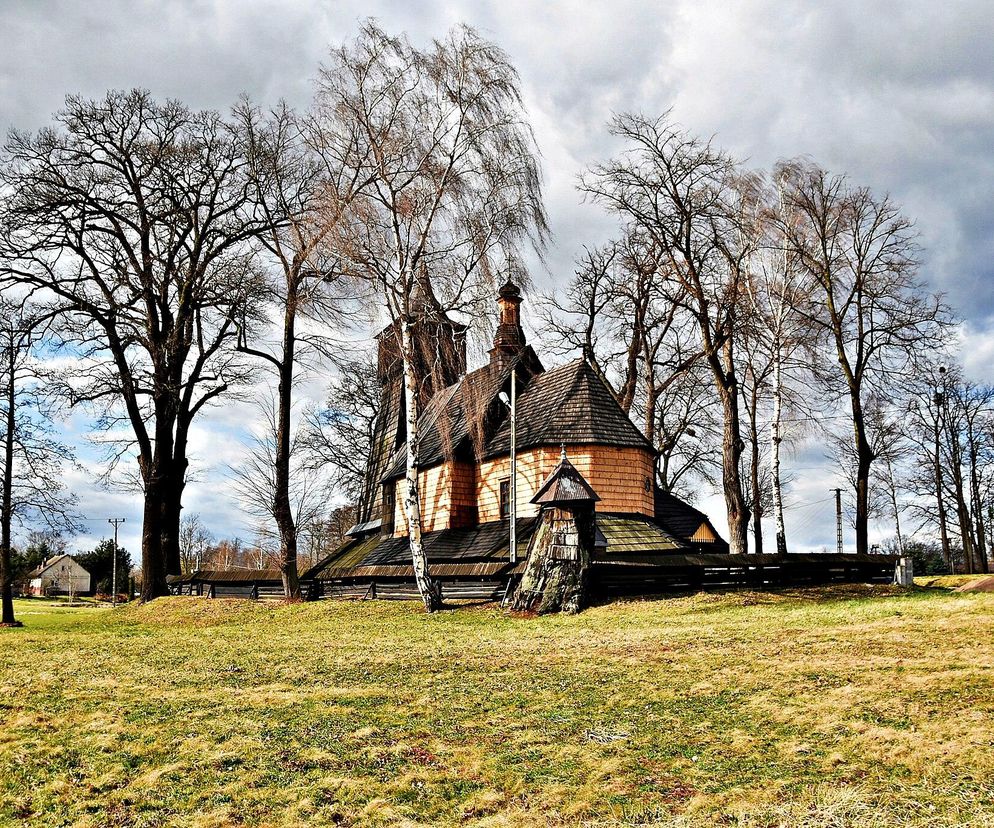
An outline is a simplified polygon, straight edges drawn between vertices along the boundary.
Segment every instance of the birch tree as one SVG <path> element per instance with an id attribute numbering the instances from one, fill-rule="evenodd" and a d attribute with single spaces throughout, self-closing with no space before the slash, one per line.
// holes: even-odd
<path id="1" fill-rule="evenodd" d="M 421 537 L 422 514 L 418 490 L 419 443 L 418 396 L 413 330 L 419 309 L 413 306 L 419 279 L 427 280 L 449 309 L 473 301 L 475 287 L 494 283 L 498 267 L 516 261 L 522 242 L 541 249 L 547 235 L 537 152 L 523 109 L 517 74 L 503 51 L 466 26 L 457 27 L 425 49 L 415 47 L 405 35 L 391 36 L 373 22 L 366 22 L 355 40 L 333 50 L 317 81 L 316 115 L 324 144 L 343 162 L 348 178 L 367 182 L 355 196 L 338 228 L 335 249 L 353 275 L 371 283 L 394 333 L 403 368 L 407 456 L 403 506 L 406 514 L 415 579 L 427 611 L 440 607 L 440 589 L 431 579 Z"/>
<path id="2" fill-rule="evenodd" d="M 764 197 L 765 205 L 760 221 L 761 242 L 749 259 L 749 277 L 745 283 L 751 309 L 750 320 L 751 335 L 746 349 L 755 352 L 749 362 L 757 364 L 751 375 L 761 378 L 759 383 L 752 381 L 750 393 L 755 394 L 764 384 L 770 410 L 769 459 L 769 493 L 774 515 L 776 551 L 780 556 L 787 553 L 783 490 L 782 449 L 788 435 L 785 429 L 785 418 L 789 412 L 807 411 L 802 394 L 795 392 L 796 381 L 802 379 L 807 372 L 803 362 L 804 347 L 809 340 L 807 321 L 801 311 L 806 302 L 806 282 L 788 243 L 790 229 L 796 225 L 797 216 L 787 210 L 781 178 L 776 174 Z M 759 471 L 756 462 L 760 440 L 756 423 L 756 403 L 749 407 L 753 463 L 751 474 L 753 485 L 753 501 L 757 499 Z M 762 548 L 760 528 L 756 522 L 757 552 Z"/>

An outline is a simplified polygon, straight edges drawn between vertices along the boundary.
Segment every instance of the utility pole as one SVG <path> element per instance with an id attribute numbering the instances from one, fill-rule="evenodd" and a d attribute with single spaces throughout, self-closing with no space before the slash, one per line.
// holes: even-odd
<path id="1" fill-rule="evenodd" d="M 114 526 L 114 532 L 112 562 L 112 608 L 116 608 L 117 598 L 117 575 L 118 541 L 118 528 L 120 524 L 126 522 L 126 518 L 112 518 L 107 521 Z"/>
<path id="2" fill-rule="evenodd" d="M 837 550 L 839 554 L 843 554 L 843 530 L 842 515 L 841 488 L 834 489 L 836 504 L 836 519 L 837 541 Z"/>
<path id="3" fill-rule="evenodd" d="M 509 562 L 515 565 L 517 557 L 516 530 L 516 446 L 516 366 L 512 368 L 510 382 L 510 453 L 509 516 L 510 520 L 509 537 Z"/>

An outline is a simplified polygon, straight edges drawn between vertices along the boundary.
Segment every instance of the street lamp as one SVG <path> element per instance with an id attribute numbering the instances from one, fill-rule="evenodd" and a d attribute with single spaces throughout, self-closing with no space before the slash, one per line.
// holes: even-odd
<path id="1" fill-rule="evenodd" d="M 512 367 L 510 379 L 510 396 L 502 391 L 499 396 L 502 402 L 508 407 L 510 414 L 510 469 L 509 492 L 509 560 L 511 564 L 516 563 L 517 556 L 516 531 L 516 380 L 516 367 Z"/>

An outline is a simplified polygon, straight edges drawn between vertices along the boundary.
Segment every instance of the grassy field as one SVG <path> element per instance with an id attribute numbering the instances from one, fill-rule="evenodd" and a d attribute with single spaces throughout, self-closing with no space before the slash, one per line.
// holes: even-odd
<path id="1" fill-rule="evenodd" d="M 597 607 L 573 618 L 512 619 L 489 607 L 464 608 L 427 617 L 414 604 L 326 602 L 293 606 L 177 598 L 121 609 L 57 609 L 39 601 L 18 604 L 24 629 L 0 630 L 0 824 L 106 826 L 470 825 L 994 826 L 994 594 L 850 587 L 768 594 L 733 592 Z"/>

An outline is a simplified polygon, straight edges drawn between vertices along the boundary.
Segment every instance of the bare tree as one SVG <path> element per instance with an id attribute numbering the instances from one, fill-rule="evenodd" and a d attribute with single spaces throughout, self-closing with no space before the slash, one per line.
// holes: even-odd
<path id="1" fill-rule="evenodd" d="M 717 486 L 720 478 L 722 462 L 720 449 L 723 429 L 720 412 L 715 411 L 714 394 L 709 381 L 710 370 L 704 362 L 696 362 L 663 390 L 658 400 L 657 447 L 659 454 L 657 466 L 657 480 L 663 489 L 691 501 L 696 500 L 701 484 L 711 487 Z"/>
<path id="2" fill-rule="evenodd" d="M 348 315 L 349 287 L 328 258 L 325 240 L 360 183 L 355 179 L 365 171 L 343 167 L 337 158 L 322 155 L 319 132 L 307 118 L 302 118 L 282 104 L 266 116 L 244 99 L 234 110 L 247 156 L 252 205 L 268 229 L 258 237 L 265 255 L 265 305 L 273 308 L 278 321 L 275 337 L 269 336 L 265 319 L 259 332 L 244 324 L 240 330 L 239 351 L 260 359 L 273 370 L 276 378 L 272 488 L 273 503 L 270 510 L 279 534 L 278 563 L 287 600 L 300 600 L 297 566 L 298 527 L 294 519 L 290 476 L 294 385 L 300 371 L 309 367 L 328 344 L 326 331 L 340 325 Z M 347 153 L 353 150 L 347 145 L 334 150 Z"/>
<path id="3" fill-rule="evenodd" d="M 348 180 L 369 181 L 350 203 L 346 222 L 339 221 L 335 249 L 351 273 L 373 285 L 390 323 L 403 367 L 407 461 L 404 501 L 415 579 L 427 611 L 438 609 L 441 600 L 438 585 L 431 579 L 421 537 L 421 507 L 418 489 L 419 444 L 418 383 L 413 332 L 418 281 L 428 279 L 449 309 L 473 300 L 476 286 L 493 282 L 497 267 L 516 258 L 518 246 L 524 239 L 541 248 L 547 233 L 535 142 L 524 116 L 517 75 L 504 52 L 463 25 L 422 51 L 404 36 L 392 37 L 372 22 L 365 23 L 357 40 L 335 49 L 319 77 L 316 110 L 322 138 L 331 155 L 341 160 Z"/>
<path id="4" fill-rule="evenodd" d="M 913 447 L 916 462 L 904 482 L 904 486 L 912 497 L 909 507 L 921 527 L 931 525 L 937 532 L 944 561 L 949 571 L 953 572 L 953 558 L 948 519 L 944 449 L 946 434 L 944 411 L 947 384 L 945 367 L 935 364 L 925 364 L 916 380 L 909 384 L 905 412 L 909 425 L 905 435 Z"/>
<path id="5" fill-rule="evenodd" d="M 248 511 L 261 521 L 256 528 L 260 547 L 285 575 L 284 529 L 278 511 L 283 508 L 282 494 L 286 496 L 295 532 L 309 533 L 313 525 L 319 521 L 326 507 L 326 489 L 319 475 L 306 473 L 303 462 L 302 443 L 296 437 L 288 446 L 286 475 L 282 474 L 276 459 L 280 449 L 278 439 L 279 399 L 271 399 L 268 405 L 260 404 L 265 423 L 260 434 L 256 436 L 243 463 L 230 469 L 236 492 Z M 277 490 L 286 484 L 285 492 L 278 495 Z M 296 581 L 296 560 L 294 556 L 293 574 Z M 299 583 L 295 598 L 300 599 Z"/>
<path id="6" fill-rule="evenodd" d="M 71 494 L 62 483 L 64 467 L 74 462 L 73 454 L 68 447 L 53 438 L 49 408 L 44 395 L 46 377 L 34 354 L 44 331 L 44 319 L 32 318 L 23 300 L 16 303 L 0 298 L 0 419 L 3 427 L 2 490 L 0 497 L 0 595 L 2 602 L 0 625 L 16 625 L 13 606 L 11 547 L 13 525 L 44 524 L 50 531 L 71 531 L 77 528 L 77 518 Z"/>
<path id="7" fill-rule="evenodd" d="M 627 148 L 618 159 L 594 166 L 581 180 L 581 189 L 644 233 L 661 251 L 674 284 L 670 298 L 694 320 L 700 340 L 700 348 L 723 412 L 722 484 L 727 508 L 732 553 L 748 552 L 747 533 L 749 510 L 743 489 L 740 470 L 744 444 L 741 434 L 736 353 L 736 337 L 744 308 L 745 261 L 756 243 L 750 224 L 755 218 L 756 182 L 742 175 L 731 157 L 673 125 L 667 117 L 651 119 L 635 115 L 622 115 L 613 120 L 611 132 L 627 141 Z"/>
<path id="8" fill-rule="evenodd" d="M 745 283 L 751 308 L 746 347 L 751 376 L 761 381 L 749 383 L 751 389 L 744 391 L 748 399 L 757 398 L 749 408 L 753 464 L 751 470 L 753 501 L 757 498 L 759 471 L 756 462 L 759 452 L 757 410 L 761 391 L 770 410 L 769 465 L 769 494 L 774 513 L 777 554 L 787 554 L 783 499 L 782 447 L 786 439 L 785 419 L 789 413 L 808 413 L 810 408 L 804 404 L 805 395 L 796 390 L 808 371 L 801 356 L 808 341 L 808 323 L 802 311 L 806 303 L 806 282 L 789 245 L 785 229 L 795 225 L 798 218 L 789 212 L 783 196 L 783 187 L 778 175 L 774 180 L 764 196 L 765 207 L 760 218 L 761 242 L 749 258 L 749 277 Z M 758 518 L 753 525 L 758 538 L 761 530 Z M 757 552 L 763 547 L 757 541 Z"/>
<path id="9" fill-rule="evenodd" d="M 367 472 L 380 403 L 381 392 L 375 364 L 366 356 L 351 357 L 351 355 L 336 364 L 336 375 L 330 383 L 325 404 L 307 412 L 301 438 L 307 468 L 311 470 L 327 469 L 335 489 L 344 494 L 350 504 L 370 502 L 372 493 L 366 489 L 376 483 Z"/>
<path id="10" fill-rule="evenodd" d="M 183 574 L 187 574 L 203 568 L 207 553 L 214 541 L 214 536 L 203 523 L 198 513 L 193 513 L 182 518 L 180 526 L 180 545 L 181 563 Z"/>
<path id="11" fill-rule="evenodd" d="M 267 224 L 247 209 L 249 198 L 242 147 L 232 127 L 214 112 L 193 112 L 177 102 L 155 103 L 146 91 L 112 92 L 96 101 L 71 96 L 53 126 L 33 135 L 11 133 L 1 179 L 8 196 L 3 209 L 0 246 L 6 257 L 2 275 L 29 287 L 61 314 L 61 333 L 74 347 L 87 371 L 71 387 L 71 402 L 103 405 L 102 426 L 129 426 L 133 437 L 115 458 L 135 454 L 144 496 L 142 551 L 142 600 L 167 594 L 166 574 L 180 572 L 179 531 L 181 501 L 187 477 L 189 432 L 196 414 L 245 377 L 243 368 L 232 356 L 235 325 L 256 286 L 248 268 L 249 244 Z"/>
<path id="12" fill-rule="evenodd" d="M 813 164 L 794 162 L 782 165 L 778 171 L 790 213 L 799 219 L 783 228 L 791 248 L 811 282 L 812 300 L 806 312 L 830 358 L 821 350 L 812 361 L 826 386 L 847 400 L 851 414 L 856 496 L 855 528 L 857 553 L 867 554 L 871 467 L 876 456 L 866 414 L 866 402 L 873 394 L 886 398 L 893 387 L 911 374 L 930 352 L 942 344 L 949 315 L 939 299 L 928 294 L 917 277 L 917 247 L 911 223 L 888 198 L 877 199 L 868 189 L 852 186 L 844 176 L 831 175 Z"/>
<path id="13" fill-rule="evenodd" d="M 936 398 L 940 422 L 939 456 L 945 473 L 942 478 L 943 495 L 952 501 L 959 536 L 963 551 L 965 571 L 970 574 L 988 571 L 987 549 L 988 516 L 992 502 L 990 498 L 991 482 L 988 467 L 994 448 L 991 441 L 994 434 L 994 389 L 967 380 L 958 368 L 948 370 L 942 367 Z"/>
<path id="14" fill-rule="evenodd" d="M 543 302 L 543 327 L 552 334 L 552 350 L 562 352 L 581 348 L 597 370 L 617 388 L 616 398 L 626 413 L 636 416 L 647 439 L 656 445 L 660 398 L 701 358 L 700 349 L 691 340 L 685 319 L 668 293 L 672 287 L 667 261 L 656 244 L 643 233 L 629 228 L 619 241 L 612 242 L 597 250 L 588 250 L 579 264 L 574 278 L 562 293 L 562 299 L 552 295 Z"/>

